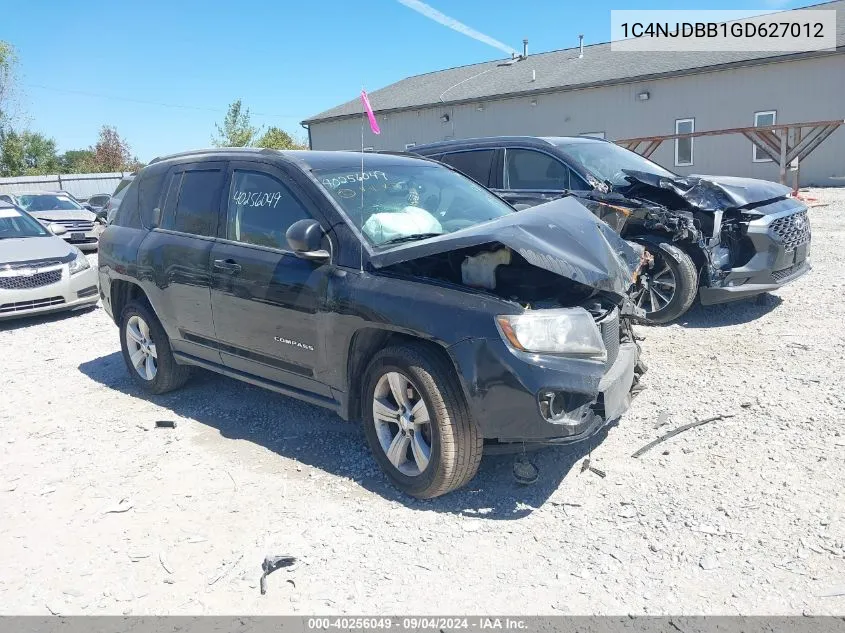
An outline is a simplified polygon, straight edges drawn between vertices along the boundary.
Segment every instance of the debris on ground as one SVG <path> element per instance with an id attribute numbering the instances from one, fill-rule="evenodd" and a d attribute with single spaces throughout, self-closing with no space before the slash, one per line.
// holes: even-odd
<path id="1" fill-rule="evenodd" d="M 735 414 L 731 413 L 729 414 L 721 414 L 686 424 L 676 428 L 642 447 L 632 454 L 632 458 L 637 458 L 659 444 L 683 432 L 696 427 L 716 421 L 725 419 L 735 417 Z"/>
<path id="2" fill-rule="evenodd" d="M 288 567 L 292 565 L 296 562 L 296 558 L 291 556 L 267 556 L 262 563 L 262 568 L 263 572 L 260 578 L 260 592 L 262 595 L 266 594 L 266 577 L 273 572 L 283 567 Z M 296 584 L 291 581 L 291 584 Z"/>
<path id="3" fill-rule="evenodd" d="M 539 477 L 539 471 L 535 464 L 524 455 L 521 455 L 514 460 L 512 472 L 514 478 L 520 485 L 530 485 L 536 483 Z"/>
<path id="4" fill-rule="evenodd" d="M 155 424 L 156 428 L 176 428 L 176 422 L 171 420 L 158 420 Z"/>
<path id="5" fill-rule="evenodd" d="M 105 510 L 102 514 L 117 513 L 124 513 L 134 507 L 132 502 L 125 498 L 120 500 L 117 504 Z"/>
<path id="6" fill-rule="evenodd" d="M 699 565 L 703 570 L 708 571 L 716 569 L 720 567 L 719 561 L 716 557 L 711 555 L 708 555 L 701 558 L 699 562 Z"/>
<path id="7" fill-rule="evenodd" d="M 583 473 L 588 470 L 592 472 L 602 478 L 606 478 L 606 472 L 591 465 L 591 459 L 589 456 L 584 459 L 581 466 L 580 473 Z"/>
<path id="8" fill-rule="evenodd" d="M 173 573 L 172 569 L 168 563 L 164 552 L 159 552 L 159 560 L 161 565 L 168 574 L 172 574 Z"/>
<path id="9" fill-rule="evenodd" d="M 670 419 L 670 413 L 666 410 L 661 410 L 658 415 L 658 418 L 653 428 L 658 429 L 668 424 Z"/>
<path id="10" fill-rule="evenodd" d="M 230 564 L 224 561 L 217 575 L 208 581 L 208 585 L 211 586 L 215 584 L 229 573 L 233 569 L 234 569 L 243 557 L 243 554 L 242 554 Z"/>

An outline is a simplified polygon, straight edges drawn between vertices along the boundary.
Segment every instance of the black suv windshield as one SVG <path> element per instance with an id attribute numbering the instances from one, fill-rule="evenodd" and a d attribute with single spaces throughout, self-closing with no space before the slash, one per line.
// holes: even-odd
<path id="1" fill-rule="evenodd" d="M 569 142 L 562 140 L 555 143 L 574 161 L 581 165 L 595 176 L 599 180 L 608 182 L 615 187 L 623 187 L 630 184 L 626 177 L 624 170 L 639 171 L 666 177 L 676 177 L 673 173 L 634 152 L 630 151 L 610 142 L 589 142 L 581 140 Z"/>
<path id="2" fill-rule="evenodd" d="M 29 216 L 12 207 L 0 207 L 0 239 L 47 236 L 48 232 L 43 228 L 41 224 Z"/>
<path id="3" fill-rule="evenodd" d="M 28 194 L 19 196 L 17 199 L 20 206 L 29 212 L 33 212 L 57 210 L 78 210 L 83 208 L 78 203 L 65 196 L 50 194 Z"/>
<path id="4" fill-rule="evenodd" d="M 333 199 L 341 206 L 348 217 L 374 246 L 419 239 L 456 231 L 509 214 L 513 209 L 488 191 L 465 177 L 439 165 L 420 161 L 419 163 L 389 164 L 383 163 L 374 168 L 329 169 L 315 169 L 314 173 Z"/>

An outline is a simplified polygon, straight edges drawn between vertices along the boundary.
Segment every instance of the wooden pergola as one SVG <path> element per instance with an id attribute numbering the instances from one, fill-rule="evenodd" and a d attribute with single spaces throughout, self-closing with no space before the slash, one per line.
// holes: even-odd
<path id="1" fill-rule="evenodd" d="M 615 140 L 616 143 L 647 158 L 651 156 L 664 141 L 689 138 L 735 134 L 741 134 L 747 138 L 761 151 L 779 165 L 779 182 L 786 185 L 786 173 L 789 165 L 794 164 L 795 168 L 794 187 L 797 191 L 798 181 L 798 170 L 801 162 L 838 128 L 845 120 L 822 121 L 754 127 L 754 126 L 659 136 L 653 136 Z"/>

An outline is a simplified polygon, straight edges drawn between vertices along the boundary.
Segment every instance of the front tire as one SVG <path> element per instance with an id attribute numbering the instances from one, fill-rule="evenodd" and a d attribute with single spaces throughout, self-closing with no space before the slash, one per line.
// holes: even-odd
<path id="1" fill-rule="evenodd" d="M 665 241 L 643 242 L 646 249 L 654 258 L 654 263 L 651 268 L 642 272 L 634 298 L 636 305 L 646 311 L 646 322 L 656 324 L 668 323 L 682 316 L 690 307 L 694 301 L 698 291 L 698 277 L 695 265 L 689 255 L 676 246 Z"/>
<path id="2" fill-rule="evenodd" d="M 131 301 L 123 309 L 120 320 L 120 337 L 123 356 L 128 371 L 135 384 L 145 391 L 152 394 L 162 394 L 183 386 L 190 376 L 191 367 L 177 364 L 171 350 L 169 339 L 160 323 L 146 302 Z"/>
<path id="3" fill-rule="evenodd" d="M 483 439 L 477 425 L 471 418 L 465 398 L 452 369 L 439 355 L 422 345 L 411 345 L 386 348 L 376 354 L 366 370 L 363 393 L 363 415 L 366 437 L 377 463 L 399 489 L 416 498 L 432 498 L 445 494 L 463 486 L 475 476 L 482 456 Z"/>

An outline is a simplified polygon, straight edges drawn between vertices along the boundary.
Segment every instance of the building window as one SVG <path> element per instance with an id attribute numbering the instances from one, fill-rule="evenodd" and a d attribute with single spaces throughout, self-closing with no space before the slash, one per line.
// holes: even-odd
<path id="1" fill-rule="evenodd" d="M 756 127 L 771 126 L 776 124 L 776 111 L 763 111 L 754 113 L 754 126 Z M 753 145 L 753 162 L 772 162 L 772 159 L 755 145 Z"/>
<path id="2" fill-rule="evenodd" d="M 601 139 L 605 139 L 606 137 L 604 132 L 587 132 L 583 133 L 580 133 L 579 136 L 597 138 Z"/>
<path id="3" fill-rule="evenodd" d="M 681 139 L 675 139 L 675 166 L 689 166 L 693 165 L 693 154 L 694 138 L 683 138 Z M 675 121 L 675 134 L 687 134 L 695 132 L 694 117 L 687 119 L 679 119 Z"/>

